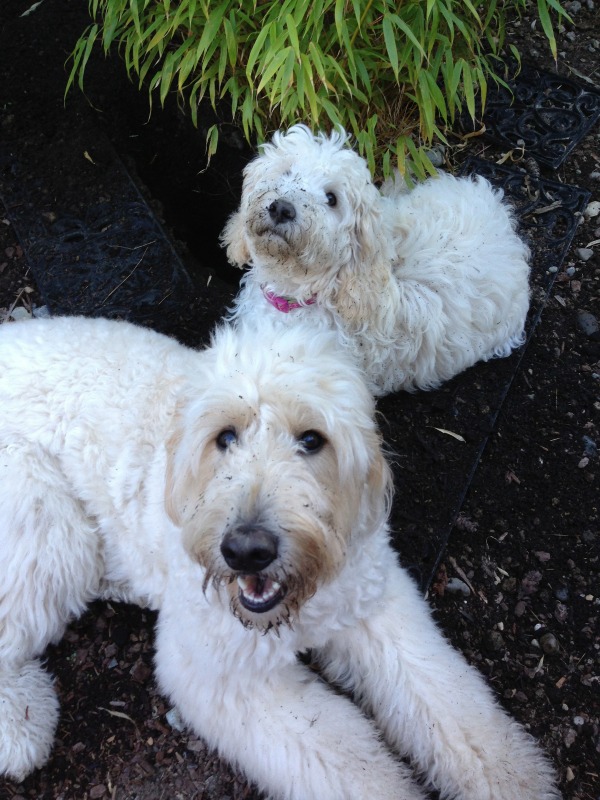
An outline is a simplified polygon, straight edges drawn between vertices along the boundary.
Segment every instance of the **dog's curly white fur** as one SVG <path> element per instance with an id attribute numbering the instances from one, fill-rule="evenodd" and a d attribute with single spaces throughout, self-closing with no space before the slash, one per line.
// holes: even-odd
<path id="1" fill-rule="evenodd" d="M 240 207 L 230 218 L 221 237 L 230 261 L 237 266 L 249 265 L 232 315 L 260 321 L 270 314 L 284 324 L 294 324 L 300 318 L 310 318 L 312 324 L 333 327 L 363 366 L 375 393 L 433 388 L 480 360 L 507 355 L 524 341 L 524 326 L 529 304 L 529 250 L 515 231 L 514 220 L 500 193 L 483 178 L 457 178 L 443 173 L 408 190 L 401 180 L 388 182 L 378 191 L 363 158 L 346 146 L 347 136 L 342 132 L 313 135 L 307 127 L 299 125 L 278 134 L 246 168 Z M 282 314 L 264 295 L 295 298 L 294 311 Z"/>
<path id="2" fill-rule="evenodd" d="M 334 334 L 295 328 L 283 333 L 266 325 L 257 337 L 242 328 L 218 330 L 210 349 L 196 353 L 159 334 L 116 321 L 59 318 L 0 325 L 0 771 L 18 780 L 49 758 L 59 707 L 40 657 L 92 598 L 113 594 L 159 609 L 155 664 L 161 688 L 175 701 L 187 723 L 269 795 L 290 800 L 418 800 L 425 797 L 422 785 L 438 787 L 444 797 L 466 800 L 557 800 L 551 770 L 531 737 L 498 707 L 481 677 L 444 640 L 432 622 L 427 606 L 389 547 L 386 521 L 391 489 L 389 469 L 381 453 L 372 400 L 358 367 L 340 353 Z M 333 690 L 295 657 L 310 647 L 325 676 L 354 694 L 355 702 Z M 394 753 L 408 756 L 411 770 Z"/>

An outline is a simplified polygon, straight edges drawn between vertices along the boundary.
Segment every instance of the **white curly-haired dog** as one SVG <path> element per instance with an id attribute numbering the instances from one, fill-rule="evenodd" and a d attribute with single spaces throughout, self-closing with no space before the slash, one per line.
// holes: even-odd
<path id="1" fill-rule="evenodd" d="M 501 193 L 483 178 L 456 178 L 446 173 L 423 182 L 409 192 L 401 180 L 386 182 L 380 192 L 373 183 L 365 160 L 346 146 L 348 137 L 341 131 L 314 136 L 308 128 L 298 124 L 285 133 L 278 132 L 246 168 L 240 207 L 228 220 L 221 238 L 231 264 L 250 267 L 231 315 L 260 321 L 270 315 L 289 325 L 301 319 L 337 329 L 340 338 L 360 360 L 376 395 L 396 390 L 432 389 L 480 360 L 507 355 L 524 341 L 524 326 L 529 304 L 529 250 L 515 231 L 515 223 Z"/>
<path id="2" fill-rule="evenodd" d="M 531 737 L 499 708 L 480 675 L 440 636 L 425 602 L 389 547 L 386 520 L 392 484 L 374 421 L 373 402 L 358 367 L 340 352 L 333 333 L 264 328 L 259 334 L 225 328 L 217 332 L 209 349 L 197 353 L 159 334 L 123 322 L 60 318 L 0 325 L 0 772 L 19 780 L 49 757 L 59 710 L 51 679 L 40 660 L 48 643 L 58 641 L 67 625 L 94 597 L 116 595 L 159 609 L 155 664 L 160 687 L 175 702 L 187 724 L 272 797 L 294 800 L 417 800 L 425 797 L 423 785 L 437 787 L 444 797 L 465 800 L 557 800 L 551 769 Z M 296 659 L 310 648 L 325 677 L 354 695 L 355 704 Z M 399 761 L 398 753 L 409 757 L 411 768 Z"/>

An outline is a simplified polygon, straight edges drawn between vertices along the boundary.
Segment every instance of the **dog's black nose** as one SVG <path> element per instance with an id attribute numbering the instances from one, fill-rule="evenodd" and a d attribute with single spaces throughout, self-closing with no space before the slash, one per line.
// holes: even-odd
<path id="1" fill-rule="evenodd" d="M 269 214 L 274 223 L 278 225 L 293 221 L 296 216 L 296 211 L 294 206 L 289 201 L 278 199 L 272 202 L 268 208 Z"/>
<path id="2" fill-rule="evenodd" d="M 223 538 L 220 549 L 224 559 L 230 568 L 242 573 L 255 573 L 264 569 L 276 559 L 278 552 L 278 539 L 276 535 L 258 526 L 239 526 L 226 534 Z"/>

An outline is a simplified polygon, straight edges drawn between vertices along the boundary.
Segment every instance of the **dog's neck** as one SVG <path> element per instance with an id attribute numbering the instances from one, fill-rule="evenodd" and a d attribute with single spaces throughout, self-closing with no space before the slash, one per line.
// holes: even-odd
<path id="1" fill-rule="evenodd" d="M 313 295 L 306 300 L 299 301 L 292 297 L 288 296 L 281 296 L 269 290 L 263 285 L 261 287 L 265 298 L 274 308 L 284 313 L 288 313 L 292 310 L 316 303 L 316 295 Z"/>

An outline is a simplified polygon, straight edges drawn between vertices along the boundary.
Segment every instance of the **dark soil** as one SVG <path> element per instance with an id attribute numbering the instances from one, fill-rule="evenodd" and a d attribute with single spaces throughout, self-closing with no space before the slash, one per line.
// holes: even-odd
<path id="1" fill-rule="evenodd" d="M 581 329 L 579 310 L 600 317 L 600 245 L 586 262 L 576 250 L 600 239 L 600 218 L 583 217 L 524 355 L 475 367 L 438 392 L 391 396 L 381 402 L 382 428 L 392 455 L 397 491 L 393 514 L 394 540 L 403 561 L 427 587 L 438 619 L 450 640 L 487 676 L 503 705 L 541 740 L 557 768 L 566 800 L 600 799 L 600 511 L 600 335 Z M 226 147 L 206 170 L 202 138 L 173 107 L 148 119 L 147 105 L 128 82 L 118 59 L 93 58 L 87 89 L 92 106 L 75 90 L 63 105 L 64 61 L 87 21 L 84 4 L 70 0 L 46 0 L 26 17 L 30 2 L 3 0 L 0 20 L 0 195 L 0 319 L 45 305 L 72 311 L 85 302 L 86 312 L 128 317 L 176 336 L 190 344 L 200 344 L 235 293 L 237 276 L 227 268 L 216 239 L 239 195 L 241 166 L 249 155 L 232 126 Z M 160 798 L 256 798 L 256 794 L 196 738 L 173 728 L 168 706 L 157 692 L 152 673 L 153 614 L 132 607 L 97 603 L 48 654 L 63 706 L 58 736 L 50 763 L 19 786 L 0 779 L 0 798 L 156 800 Z M 98 206 L 122 216 L 123 165 L 171 236 L 193 282 L 140 301 L 138 280 L 150 276 L 154 292 L 163 292 L 164 265 L 148 256 L 114 277 L 114 288 L 82 285 L 73 307 L 71 286 L 51 289 L 38 243 L 52 242 L 84 221 L 87 231 L 96 230 Z M 574 15 L 575 24 L 559 40 L 559 72 L 582 81 L 598 79 L 600 10 L 590 2 Z M 592 200 L 600 199 L 600 137 L 596 129 L 580 142 L 563 166 L 545 176 L 590 190 Z M 513 29 L 525 53 L 552 69 L 542 38 L 526 18 Z M 502 152 L 486 139 L 478 138 L 449 152 L 455 166 L 468 154 L 494 160 Z M 541 286 L 548 277 L 543 231 L 534 242 L 536 280 Z M 499 416 L 498 406 L 510 386 Z"/>

